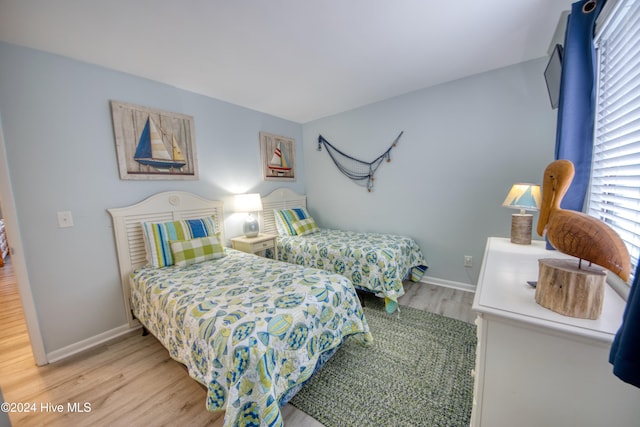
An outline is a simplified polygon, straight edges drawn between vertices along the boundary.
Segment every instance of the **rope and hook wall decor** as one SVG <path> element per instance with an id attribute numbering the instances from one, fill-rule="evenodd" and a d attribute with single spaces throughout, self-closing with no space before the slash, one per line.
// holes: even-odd
<path id="1" fill-rule="evenodd" d="M 360 185 L 366 186 L 367 190 L 371 192 L 374 185 L 374 175 L 380 165 L 385 158 L 387 162 L 391 162 L 390 154 L 391 150 L 396 146 L 404 131 L 401 131 L 388 149 L 374 160 L 370 162 L 363 161 L 346 154 L 335 147 L 330 143 L 320 134 L 318 138 L 318 145 L 317 150 L 322 152 L 322 145 L 326 148 L 327 152 L 338 169 L 347 177 Z"/>

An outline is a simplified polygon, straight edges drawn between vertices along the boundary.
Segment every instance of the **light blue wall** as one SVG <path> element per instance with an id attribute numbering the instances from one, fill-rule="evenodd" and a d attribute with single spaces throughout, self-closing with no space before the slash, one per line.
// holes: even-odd
<path id="1" fill-rule="evenodd" d="M 302 125 L 127 74 L 0 42 L 0 116 L 31 287 L 47 354 L 127 323 L 119 280 L 111 220 L 105 209 L 131 204 L 159 191 L 184 190 L 227 202 L 231 192 L 256 191 L 265 195 L 281 184 L 260 180 L 259 130 L 289 136 L 304 142 L 297 152 L 298 180 L 287 185 L 299 193 L 307 192 L 310 209 L 323 226 L 402 233 L 416 238 L 430 263 L 429 277 L 475 285 L 487 236 L 509 236 L 511 211 L 500 206 L 511 184 L 517 181 L 539 181 L 545 165 L 552 160 L 556 113 L 550 109 L 542 75 L 544 58 L 430 88 Z M 108 100 L 116 100 L 194 116 L 200 181 L 120 181 Z M 402 130 L 406 132 L 392 155 L 392 162 L 383 164 L 376 175 L 375 191 L 370 194 L 338 173 L 325 152 L 316 152 L 318 133 L 343 150 L 363 159 L 374 159 Z M 72 211 L 75 227 L 66 229 L 57 228 L 56 211 Z M 240 234 L 240 223 L 227 216 L 227 237 Z M 475 267 L 467 270 L 462 265 L 463 255 L 473 255 Z"/>
<path id="2" fill-rule="evenodd" d="M 444 282 L 453 282 L 476 285 L 486 240 L 490 236 L 509 237 L 512 210 L 500 207 L 510 187 L 515 182 L 540 182 L 544 168 L 553 159 L 556 113 L 550 106 L 543 76 L 546 58 L 536 60 L 481 74 L 426 89 L 304 124 L 305 184 L 309 208 L 323 226 L 358 230 L 400 233 L 415 237 L 431 266 L 426 275 Z M 405 133 L 391 154 L 392 162 L 383 164 L 377 171 L 374 191 L 369 193 L 340 174 L 325 151 L 317 152 L 317 138 L 320 133 L 334 145 L 348 154 L 369 161 L 385 150 L 402 129 Z M 473 255 L 474 267 L 470 269 L 463 267 L 464 255 Z"/>
<path id="3" fill-rule="evenodd" d="M 302 125 L 144 79 L 61 57 L 0 42 L 0 114 L 20 230 L 23 241 L 27 267 L 46 352 L 51 352 L 126 324 L 111 221 L 106 209 L 131 204 L 159 191 L 186 190 L 208 198 L 227 201 L 230 193 L 247 191 L 267 194 L 280 184 L 261 180 L 258 132 L 265 131 L 302 140 Z M 111 99 L 194 116 L 200 177 L 199 181 L 122 181 L 119 177 L 109 103 Z M 304 163 L 302 150 L 297 150 L 297 181 L 287 185 L 296 191 L 304 192 Z M 56 211 L 72 211 L 75 227 L 58 229 Z M 239 221 L 228 218 L 227 237 L 241 234 Z"/>

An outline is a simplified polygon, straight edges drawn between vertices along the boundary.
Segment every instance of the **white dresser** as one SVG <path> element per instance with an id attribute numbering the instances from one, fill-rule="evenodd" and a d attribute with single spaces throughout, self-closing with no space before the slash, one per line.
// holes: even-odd
<path id="1" fill-rule="evenodd" d="M 530 245 L 517 245 L 504 238 L 489 238 L 487 244 L 472 310 L 477 311 L 478 343 L 475 376 L 474 402 L 471 425 L 475 427 L 604 427 L 640 427 L 640 389 L 625 383 L 613 375 L 608 359 L 610 345 L 621 323 L 625 303 L 611 288 L 607 287 L 602 312 L 598 320 L 579 319 L 560 315 L 535 303 L 535 290 L 526 281 L 537 281 L 539 258 L 569 257 L 558 252 L 546 250 L 544 242 L 535 241 Z"/>

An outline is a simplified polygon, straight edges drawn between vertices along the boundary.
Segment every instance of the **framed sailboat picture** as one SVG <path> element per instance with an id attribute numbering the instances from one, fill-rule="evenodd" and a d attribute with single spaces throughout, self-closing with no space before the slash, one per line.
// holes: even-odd
<path id="1" fill-rule="evenodd" d="M 262 164 L 263 179 L 277 181 L 295 181 L 295 140 L 292 138 L 276 135 L 264 132 L 259 132 Z"/>
<path id="2" fill-rule="evenodd" d="M 195 144 L 195 134 L 193 117 L 177 113 L 173 113 L 131 104 L 111 100 L 111 108 L 119 170 L 121 179 L 132 180 L 151 180 L 155 179 L 176 180 L 193 180 L 198 179 L 198 171 Z"/>

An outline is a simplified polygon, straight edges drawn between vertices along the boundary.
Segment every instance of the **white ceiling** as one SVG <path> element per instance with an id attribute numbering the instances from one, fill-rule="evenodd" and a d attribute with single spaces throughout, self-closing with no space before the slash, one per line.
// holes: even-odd
<path id="1" fill-rule="evenodd" d="M 561 12 L 570 9 L 571 0 L 247 0 L 0 0 L 0 40 L 54 53 L 143 77 L 283 118 L 302 123 L 437 84 L 547 55 L 547 51 Z"/>

